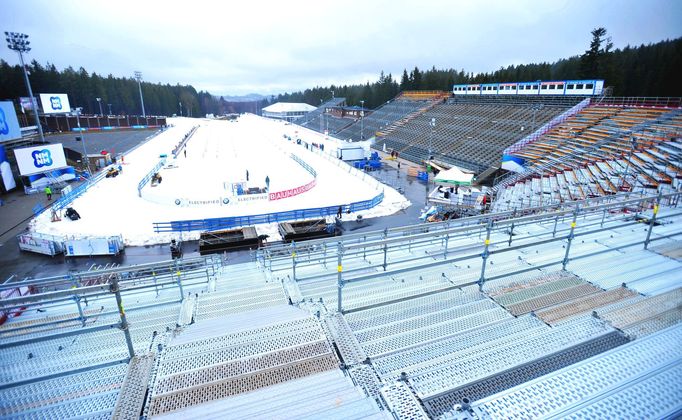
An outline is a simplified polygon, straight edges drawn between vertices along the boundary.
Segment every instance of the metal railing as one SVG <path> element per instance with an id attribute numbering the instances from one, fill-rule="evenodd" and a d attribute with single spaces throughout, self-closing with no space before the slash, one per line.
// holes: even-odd
<path id="1" fill-rule="evenodd" d="M 604 106 L 649 107 L 682 108 L 682 97 L 600 97 L 592 99 L 592 105 Z"/>
<path id="2" fill-rule="evenodd" d="M 590 98 L 586 98 L 578 104 L 544 124 L 539 129 L 513 144 L 503 151 L 503 155 L 510 155 L 519 150 L 528 144 L 533 142 L 555 127 L 578 113 L 590 104 Z"/>
<path id="3" fill-rule="evenodd" d="M 141 192 L 145 185 L 150 182 L 152 178 L 165 164 L 167 158 L 161 158 L 159 162 L 146 174 L 138 184 L 137 188 L 138 192 L 138 196 L 141 197 Z"/>
<path id="4" fill-rule="evenodd" d="M 480 228 L 491 221 L 497 223 L 504 220 L 517 218 L 529 215 L 535 215 L 550 214 L 554 216 L 560 212 L 570 212 L 577 208 L 583 208 L 583 214 L 587 214 L 588 210 L 595 206 L 604 205 L 622 209 L 647 198 L 639 194 L 627 192 L 613 195 L 591 198 L 584 200 L 562 203 L 555 203 L 501 212 L 484 214 L 439 222 L 405 226 L 354 234 L 348 234 L 338 238 L 330 238 L 305 241 L 306 243 L 273 245 L 258 250 L 256 256 L 262 262 L 264 266 L 272 270 L 277 270 L 276 263 L 285 261 L 284 269 L 288 269 L 287 265 L 290 261 L 290 254 L 295 251 L 299 256 L 299 261 L 306 259 L 315 263 L 319 262 L 316 257 L 326 253 L 330 249 L 335 249 L 339 241 L 345 244 L 363 244 L 378 240 L 394 238 L 403 238 L 421 234 L 439 235 L 452 229 L 461 228 L 469 229 L 474 226 Z M 317 255 L 308 256 L 308 251 Z"/>
<path id="5" fill-rule="evenodd" d="M 329 252 L 331 259 L 335 258 L 337 266 L 337 311 L 343 312 L 343 288 L 346 283 L 363 281 L 410 272 L 417 272 L 430 268 L 481 258 L 481 269 L 479 279 L 455 285 L 459 287 L 477 285 L 482 289 L 485 282 L 553 266 L 560 266 L 564 271 L 571 260 L 572 261 L 643 244 L 646 250 L 650 243 L 682 235 L 682 230 L 668 234 L 650 238 L 653 228 L 659 220 L 682 215 L 682 211 L 673 212 L 664 216 L 657 216 L 662 202 L 675 202 L 682 193 L 664 194 L 628 200 L 615 204 L 603 204 L 582 208 L 578 206 L 571 210 L 559 211 L 553 214 L 530 215 L 522 217 L 498 221 L 491 219 L 484 225 L 472 228 L 462 227 L 445 230 L 436 233 L 428 232 L 403 238 L 387 238 L 365 243 L 346 244 L 338 241 L 335 251 Z M 613 229 L 637 225 L 643 222 L 629 214 L 621 213 L 622 217 L 605 221 L 606 213 L 634 207 L 640 209 L 652 208 L 652 215 L 645 221 L 649 225 L 645 237 L 640 240 L 574 256 L 570 254 L 572 243 L 576 237 L 585 236 Z M 493 276 L 486 276 L 487 261 L 490 256 L 531 247 L 546 246 L 557 243 L 566 250 L 560 260 L 536 264 L 514 271 L 509 271 Z M 427 253 L 427 257 L 419 256 L 400 260 L 392 263 L 403 268 L 388 270 L 389 264 L 387 258 L 389 248 L 402 247 L 412 247 L 440 242 L 443 249 L 436 254 Z M 526 224 L 550 223 L 554 222 L 553 232 L 546 237 L 532 236 L 520 244 L 512 246 L 515 227 Z M 383 262 L 347 272 L 343 270 L 344 259 L 362 255 L 364 260 L 366 253 L 383 254 Z M 485 237 L 481 245 L 466 246 L 455 249 L 448 249 L 448 242 L 460 236 L 471 236 Z M 493 231 L 508 233 L 508 239 L 492 243 L 490 238 Z M 557 226 L 559 218 L 570 220 L 570 227 L 557 231 Z M 578 230 L 578 217 L 583 217 L 588 222 Z M 490 247 L 494 245 L 502 245 L 494 250 Z M 406 261 L 411 263 L 405 268 Z M 330 274 L 321 277 L 329 278 Z M 593 217 L 587 218 L 588 213 Z"/>
<path id="6" fill-rule="evenodd" d="M 76 288 L 96 284 L 106 283 L 107 278 L 115 276 L 122 280 L 133 279 L 140 279 L 173 272 L 193 270 L 199 267 L 208 267 L 210 275 L 214 275 L 220 259 L 214 256 L 201 257 L 133 265 L 124 267 L 106 267 L 102 269 L 96 269 L 55 276 L 33 279 L 29 278 L 0 284 L 0 291 L 20 287 L 30 287 L 38 293 L 62 290 L 72 288 Z"/>
<path id="7" fill-rule="evenodd" d="M 206 284 L 215 277 L 217 269 L 222 263 L 221 259 L 214 256 L 184 260 L 175 260 L 158 263 L 77 273 L 73 275 L 41 279 L 34 279 L 2 284 L 3 290 L 24 286 L 31 286 L 34 293 L 5 299 L 0 302 L 0 312 L 23 311 L 37 307 L 44 309 L 71 303 L 76 306 L 78 315 L 73 317 L 59 317 L 55 320 L 33 322 L 14 328 L 6 328 L 0 331 L 0 338 L 8 337 L 12 339 L 0 341 L 0 350 L 8 348 L 114 328 L 120 329 L 126 342 L 129 356 L 131 359 L 135 354 L 126 316 L 126 312 L 182 302 L 185 298 L 184 287 Z M 168 287 L 177 288 L 178 298 L 174 300 L 165 300 L 134 306 L 125 307 L 124 303 L 129 299 L 134 303 L 136 295 L 154 290 L 158 298 L 159 290 Z M 98 312 L 87 316 L 82 304 L 90 298 L 113 296 L 116 300 L 116 311 Z M 62 325 L 68 326 L 75 321 L 81 322 L 84 328 L 74 329 L 56 333 L 50 333 L 33 337 L 34 333 L 43 329 L 48 325 L 56 328 Z M 114 314 L 119 315 L 119 322 L 89 327 L 84 327 L 90 318 L 98 318 Z M 30 338 L 21 339 L 20 334 L 27 334 Z M 87 284 L 94 280 L 94 284 Z"/>

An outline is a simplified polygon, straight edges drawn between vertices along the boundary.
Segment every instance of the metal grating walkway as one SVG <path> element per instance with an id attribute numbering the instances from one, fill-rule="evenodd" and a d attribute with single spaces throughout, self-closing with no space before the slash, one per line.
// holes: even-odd
<path id="1" fill-rule="evenodd" d="M 396 382 L 381 389 L 381 394 L 391 411 L 396 415 L 398 419 L 403 419 L 426 420 L 430 418 L 426 413 L 416 397 L 405 383 L 401 382 Z"/>
<path id="2" fill-rule="evenodd" d="M 616 302 L 629 299 L 638 295 L 625 287 L 618 287 L 618 288 L 590 295 L 549 308 L 538 311 L 535 314 L 545 322 L 552 325 L 575 316 L 591 312 L 591 311 Z"/>
<path id="3" fill-rule="evenodd" d="M 455 404 L 459 404 L 464 397 L 474 400 L 512 386 L 622 344 L 627 341 L 623 336 L 598 320 L 590 319 L 579 323 L 565 325 L 525 339 L 522 337 L 505 346 L 497 346 L 480 351 L 466 358 L 456 360 L 445 366 L 439 366 L 410 378 L 418 396 L 423 399 L 432 416 L 437 416 L 447 411 Z"/>
<path id="4" fill-rule="evenodd" d="M 636 303 L 619 309 L 602 311 L 597 311 L 598 315 L 610 323 L 615 327 L 621 329 L 626 330 L 646 322 L 650 320 L 654 320 L 649 329 L 645 329 L 638 333 L 639 336 L 649 330 L 656 325 L 656 317 L 663 316 L 661 327 L 664 327 L 682 320 L 679 316 L 680 311 L 682 308 L 682 288 L 678 288 L 666 293 L 651 297 L 648 297 Z M 669 312 L 666 316 L 662 314 Z M 665 321 L 667 315 L 668 321 Z"/>
<path id="5" fill-rule="evenodd" d="M 138 418 L 141 414 L 151 373 L 155 359 L 155 353 L 150 353 L 139 356 L 134 356 L 128 364 L 128 369 L 124 380 L 114 409 L 112 415 L 112 420 Z"/>
<path id="6" fill-rule="evenodd" d="M 577 409 L 589 418 L 662 418 L 664 413 L 657 412 L 656 407 L 668 407 L 677 405 L 678 411 L 682 402 L 680 398 L 680 379 L 679 367 L 682 360 L 682 326 L 675 326 L 617 348 L 476 402 L 472 406 L 475 414 L 484 419 L 567 417 Z M 677 372 L 677 376 L 666 375 L 668 381 L 662 386 L 650 387 L 651 392 L 631 395 L 633 397 L 608 400 L 608 404 L 592 405 L 613 392 L 637 383 L 653 374 L 666 371 Z M 669 371 L 671 366 L 677 366 L 674 371 Z M 591 406 L 589 413 L 584 412 Z"/>

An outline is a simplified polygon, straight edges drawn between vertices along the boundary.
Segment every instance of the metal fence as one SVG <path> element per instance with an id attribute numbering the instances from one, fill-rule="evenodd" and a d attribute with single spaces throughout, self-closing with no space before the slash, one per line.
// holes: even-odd
<path id="1" fill-rule="evenodd" d="M 138 196 L 141 197 L 141 191 L 144 187 L 161 168 L 165 164 L 166 160 L 166 158 L 161 158 L 161 159 L 154 167 L 150 172 L 149 171 L 138 184 L 137 191 L 138 189 Z"/>
<path id="2" fill-rule="evenodd" d="M 317 178 L 317 173 L 315 169 L 313 168 L 302 159 L 293 153 L 289 156 L 300 165 L 307 171 L 312 175 Z"/>
<path id="3" fill-rule="evenodd" d="M 52 207 L 54 211 L 60 210 L 66 207 L 83 194 L 89 189 L 106 176 L 106 172 L 103 171 L 93 177 L 89 178 L 88 181 L 73 189 L 68 193 L 56 200 Z"/>

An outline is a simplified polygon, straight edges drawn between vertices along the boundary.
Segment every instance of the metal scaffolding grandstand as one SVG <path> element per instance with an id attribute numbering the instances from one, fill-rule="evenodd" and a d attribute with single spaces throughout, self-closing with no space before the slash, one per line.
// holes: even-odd
<path id="1" fill-rule="evenodd" d="M 682 175 L 682 108 L 667 108 L 661 105 L 680 104 L 668 98 L 661 98 L 657 101 L 649 100 L 636 105 L 627 98 L 605 98 L 598 101 L 598 105 L 589 106 L 576 115 L 557 125 L 540 137 L 509 152 L 515 160 L 523 162 L 522 170 L 518 173 L 512 172 L 496 182 L 493 189 L 497 194 L 495 210 L 499 211 L 516 208 L 568 201 L 613 194 L 622 191 L 636 191 L 641 193 L 670 192 L 680 190 L 679 180 Z"/>
<path id="2" fill-rule="evenodd" d="M 217 257 L 101 269 L 46 279 L 29 279 L 1 285 L 0 289 L 31 288 L 32 293 L 2 299 L 0 310 L 10 318 L 0 328 L 0 416 L 6 418 L 151 417 L 294 418 L 460 418 L 474 414 L 482 418 L 506 417 L 513 411 L 519 417 L 601 415 L 614 418 L 678 416 L 682 411 L 679 392 L 682 298 L 680 245 L 682 210 L 676 207 L 681 193 L 648 195 L 625 193 L 592 199 L 312 241 L 270 246 L 258 251 L 254 262 L 231 264 Z"/>

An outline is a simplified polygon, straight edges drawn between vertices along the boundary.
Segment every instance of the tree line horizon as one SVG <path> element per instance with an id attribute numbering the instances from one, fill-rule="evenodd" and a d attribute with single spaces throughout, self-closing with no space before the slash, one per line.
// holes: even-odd
<path id="1" fill-rule="evenodd" d="M 366 108 L 373 109 L 394 98 L 399 92 L 409 90 L 436 90 L 451 91 L 453 84 L 504 82 L 517 82 L 537 80 L 605 79 L 605 87 L 612 87 L 612 96 L 682 96 L 682 82 L 677 74 L 682 65 L 682 38 L 614 50 L 612 41 L 605 28 L 594 28 L 589 48 L 583 54 L 560 59 L 552 63 L 535 63 L 507 66 L 494 71 L 475 74 L 454 68 L 421 70 L 416 66 L 411 70 L 404 69 L 398 80 L 391 73 L 385 74 L 382 70 L 376 82 L 362 84 L 319 86 L 299 91 L 264 97 L 260 100 L 248 102 L 233 102 L 205 91 L 198 91 L 191 85 L 142 82 L 146 115 L 167 115 L 180 114 L 182 103 L 182 114 L 188 116 L 220 115 L 230 113 L 249 112 L 258 113 L 263 107 L 276 102 L 304 102 L 316 107 L 334 97 L 345 97 L 347 105 L 359 105 L 362 100 Z M 60 72 L 53 64 L 42 65 L 33 59 L 27 66 L 34 92 L 59 92 L 68 94 L 72 107 L 82 107 L 86 114 L 100 114 L 97 98 L 102 98 L 102 111 L 116 115 L 140 115 L 141 111 L 137 81 L 133 78 L 105 76 L 89 72 L 82 67 L 77 70 L 70 66 Z M 19 112 L 17 97 L 27 97 L 21 67 L 0 59 L 0 98 L 14 100 Z"/>

